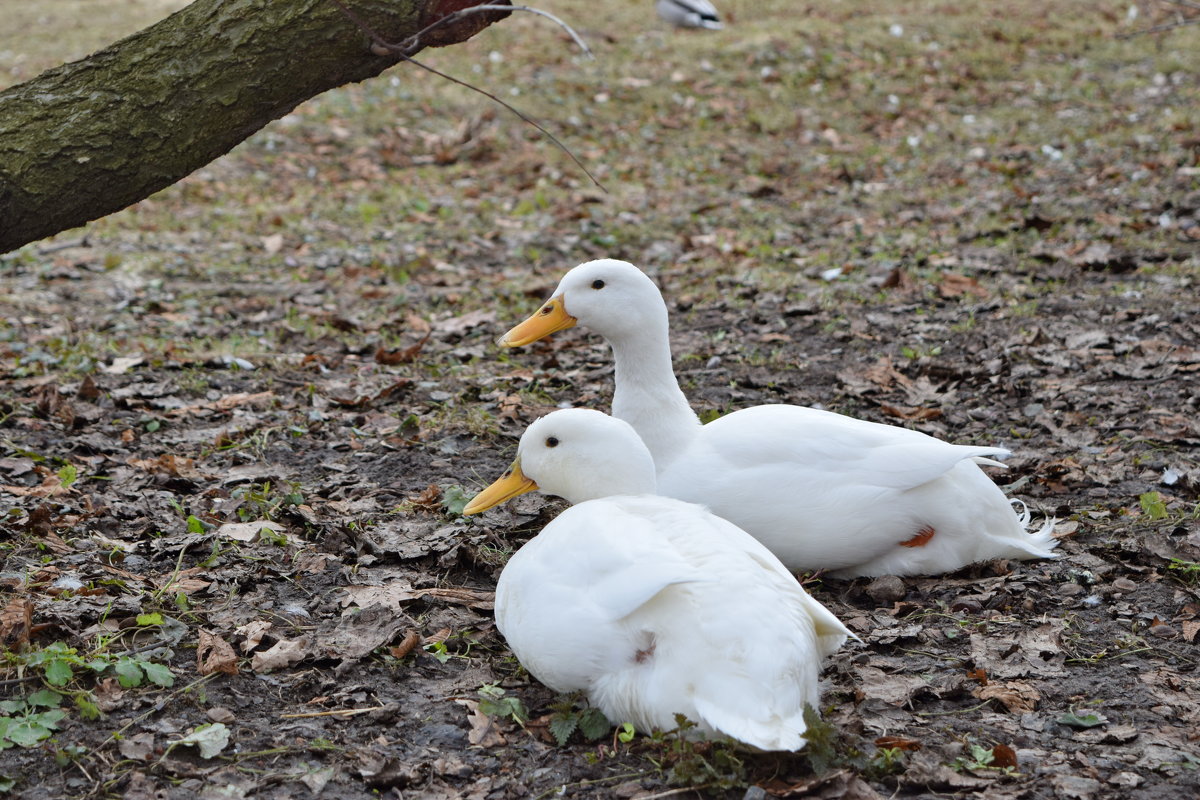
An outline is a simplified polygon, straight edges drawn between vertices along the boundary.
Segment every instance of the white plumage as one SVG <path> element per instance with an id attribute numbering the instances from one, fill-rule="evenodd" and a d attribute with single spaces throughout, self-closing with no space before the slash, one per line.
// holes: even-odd
<path id="1" fill-rule="evenodd" d="M 707 0 L 656 0 L 656 11 L 663 20 L 678 27 L 701 28 L 717 30 L 723 27 L 715 7 Z"/>
<path id="2" fill-rule="evenodd" d="M 606 259 L 585 263 L 568 272 L 542 310 L 503 337 L 500 343 L 516 347 L 577 323 L 600 333 L 611 344 L 617 365 L 613 413 L 633 426 L 654 456 L 660 494 L 702 504 L 752 534 L 792 569 L 829 569 L 837 576 L 938 574 L 989 558 L 1053 558 L 1052 519 L 1030 534 L 1028 512 L 1018 514 L 1000 489 L 978 467 L 1008 453 L 1004 448 L 953 445 L 918 432 L 801 406 L 767 405 L 737 411 L 702 426 L 680 390 L 672 370 L 666 306 L 655 284 L 631 263 Z"/>
<path id="3" fill-rule="evenodd" d="M 496 595 L 496 623 L 520 662 L 544 684 L 560 692 L 583 690 L 613 723 L 630 722 L 640 731 L 675 728 L 675 714 L 684 714 L 706 733 L 720 733 L 765 750 L 798 750 L 804 746 L 804 705 L 817 709 L 820 665 L 851 633 L 803 589 L 781 563 L 753 537 L 696 505 L 654 495 L 654 465 L 647 450 L 629 425 L 596 411 L 573 409 L 553 413 L 533 423 L 522 438 L 513 469 L 471 502 L 466 513 L 475 513 L 535 487 L 575 503 L 511 558 L 499 578 Z"/>

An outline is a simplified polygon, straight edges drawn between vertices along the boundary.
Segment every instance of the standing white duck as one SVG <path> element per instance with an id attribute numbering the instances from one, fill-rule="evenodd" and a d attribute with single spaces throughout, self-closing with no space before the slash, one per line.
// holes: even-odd
<path id="1" fill-rule="evenodd" d="M 536 313 L 500 339 L 503 346 L 518 347 L 579 323 L 604 336 L 616 357 L 613 414 L 631 424 L 654 456 L 660 494 L 700 503 L 753 535 L 791 569 L 828 569 L 837 577 L 938 574 L 991 558 L 1053 558 L 1052 519 L 1030 534 L 1028 510 L 1018 515 L 1009 500 L 978 466 L 982 463 L 1002 466 L 988 457 L 1008 454 L 1004 448 L 952 445 L 919 432 L 795 405 L 763 405 L 737 411 L 702 426 L 680 389 L 672 370 L 666 306 L 656 285 L 631 263 L 603 258 L 569 270 L 551 297 Z"/>
<path id="2" fill-rule="evenodd" d="M 804 746 L 804 706 L 817 707 L 820 663 L 851 634 L 835 616 L 808 595 L 786 568 L 754 538 L 699 506 L 655 495 L 655 469 L 649 453 L 630 425 L 595 410 L 573 409 L 554 412 L 534 422 L 522 436 L 512 468 L 470 502 L 463 513 L 474 514 L 536 488 L 574 503 L 510 558 L 498 581 L 495 604 L 497 626 L 521 663 L 540 681 L 558 692 L 582 691 L 612 722 L 630 722 L 641 731 L 676 728 L 675 714 L 684 714 L 704 732 L 724 734 L 764 750 L 798 750 Z"/>
<path id="3" fill-rule="evenodd" d="M 716 9 L 709 0 L 656 0 L 656 10 L 660 18 L 669 23 L 678 27 L 711 29 L 718 30 L 723 27 Z"/>

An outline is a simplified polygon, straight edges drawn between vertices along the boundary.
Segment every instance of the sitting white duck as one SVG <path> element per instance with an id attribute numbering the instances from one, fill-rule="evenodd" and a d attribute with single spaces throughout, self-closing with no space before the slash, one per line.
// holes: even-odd
<path id="1" fill-rule="evenodd" d="M 463 513 L 472 515 L 533 489 L 563 497 L 573 504 L 512 556 L 499 577 L 495 602 L 496 625 L 523 666 L 542 683 L 559 692 L 582 691 L 614 723 L 630 722 L 640 731 L 675 729 L 675 714 L 683 714 L 703 732 L 723 734 L 763 750 L 800 750 L 805 744 L 804 706 L 818 707 L 818 678 L 823 658 L 837 649 L 850 633 L 835 616 L 808 595 L 786 568 L 754 538 L 699 506 L 655 495 L 655 470 L 650 454 L 630 425 L 595 410 L 573 409 L 554 412 L 534 422 L 522 436 L 512 468 L 470 502 Z"/>
<path id="2" fill-rule="evenodd" d="M 656 10 L 660 18 L 669 23 L 678 27 L 691 28 L 701 28 L 718 30 L 723 27 L 716 9 L 709 0 L 656 0 Z"/>
<path id="3" fill-rule="evenodd" d="M 666 306 L 657 287 L 642 271 L 627 262 L 603 258 L 569 270 L 551 297 L 534 315 L 508 332 L 499 342 L 509 348 L 524 345 L 579 323 L 604 336 L 616 357 L 613 415 L 630 423 L 649 448 L 658 472 L 658 493 L 703 505 L 756 537 L 790 569 L 830 569 L 835 577 L 939 574 L 990 558 L 1054 558 L 1053 518 L 1030 534 L 1028 510 L 1018 515 L 1011 502 L 978 465 L 1003 466 L 989 457 L 1007 455 L 1004 448 L 953 445 L 916 431 L 795 405 L 764 405 L 736 411 L 703 426 L 685 398 L 672 371 Z"/>

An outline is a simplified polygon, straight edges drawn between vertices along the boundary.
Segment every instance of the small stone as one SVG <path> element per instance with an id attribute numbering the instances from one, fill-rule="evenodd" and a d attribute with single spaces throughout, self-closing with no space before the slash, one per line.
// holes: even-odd
<path id="1" fill-rule="evenodd" d="M 751 786 L 746 791 L 743 796 L 742 800 L 765 800 L 767 795 L 764 789 L 758 786 Z"/>
<path id="2" fill-rule="evenodd" d="M 1143 783 L 1144 779 L 1141 776 L 1131 772 L 1119 772 L 1108 778 L 1108 783 L 1123 788 L 1135 788 Z"/>
<path id="3" fill-rule="evenodd" d="M 1111 587 L 1115 590 L 1127 593 L 1135 591 L 1137 588 L 1137 584 L 1133 581 L 1125 577 L 1121 577 L 1114 580 Z"/>
<path id="4" fill-rule="evenodd" d="M 866 594 L 879 605 L 891 603 L 902 599 L 906 593 L 906 588 L 903 581 L 899 577 L 890 575 L 877 578 L 865 587 Z"/>
<path id="5" fill-rule="evenodd" d="M 643 787 L 640 781 L 633 780 L 622 783 L 614 787 L 612 791 L 614 797 L 624 800 L 635 797 L 639 794 L 643 793 Z"/>

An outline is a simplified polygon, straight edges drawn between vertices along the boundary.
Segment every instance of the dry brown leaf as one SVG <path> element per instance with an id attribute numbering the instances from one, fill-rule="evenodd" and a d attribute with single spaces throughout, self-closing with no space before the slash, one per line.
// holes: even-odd
<path id="1" fill-rule="evenodd" d="M 995 744 L 992 749 L 993 759 L 989 766 L 999 769 L 1011 768 L 1014 769 L 1018 768 L 1018 760 L 1015 750 L 1010 746 L 1003 744 Z"/>
<path id="2" fill-rule="evenodd" d="M 155 742 L 153 733 L 143 732 L 119 739 L 118 750 L 124 758 L 136 761 L 148 761 L 155 754 Z"/>
<path id="3" fill-rule="evenodd" d="M 377 349 L 374 356 L 377 363 L 388 365 L 394 365 L 411 363 L 419 356 L 423 348 L 430 338 L 431 333 L 426 332 L 425 336 L 415 343 L 407 347 L 395 350 L 385 350 L 382 346 Z"/>
<path id="4" fill-rule="evenodd" d="M 411 653 L 421 641 L 420 635 L 414 630 L 410 630 L 405 636 L 399 644 L 389 649 L 389 653 L 396 659 L 402 659 Z"/>
<path id="5" fill-rule="evenodd" d="M 241 626 L 235 629 L 235 634 L 246 637 L 240 646 L 244 653 L 248 653 L 254 649 L 260 644 L 263 637 L 273 626 L 271 622 L 264 620 L 256 620 Z"/>
<path id="6" fill-rule="evenodd" d="M 414 507 L 425 511 L 438 512 L 441 510 L 442 489 L 439 485 L 430 483 L 420 494 L 411 496 L 405 501 Z"/>
<path id="7" fill-rule="evenodd" d="M 197 670 L 200 675 L 208 675 L 214 673 L 219 673 L 231 675 L 238 674 L 237 656 L 230 644 L 220 637 L 201 628 L 199 632 L 199 643 L 197 649 Z"/>
<path id="8" fill-rule="evenodd" d="M 992 683 L 979 687 L 972 692 L 976 697 L 982 700 L 997 700 L 1004 705 L 1007 710 L 1013 713 L 1023 713 L 1035 710 L 1041 698 L 1040 694 L 1034 686 L 1026 682 L 1014 681 L 1006 683 Z"/>
<path id="9" fill-rule="evenodd" d="M 163 473 L 191 480 L 202 478 L 206 476 L 195 468 L 193 459 L 172 454 L 164 454 L 156 458 L 150 459 L 142 459 L 130 458 L 125 462 L 129 465 L 151 473 Z"/>
<path id="10" fill-rule="evenodd" d="M 1181 622 L 1181 626 L 1184 640 L 1191 642 L 1194 641 L 1198 633 L 1200 633 L 1200 620 L 1189 620 Z"/>
<path id="11" fill-rule="evenodd" d="M 876 667 L 864 666 L 858 669 L 861 690 L 866 697 L 878 699 L 895 706 L 901 706 L 908 702 L 914 692 L 927 685 L 927 681 L 919 675 L 900 673 L 891 675 Z"/>
<path id="12" fill-rule="evenodd" d="M 981 298 L 987 298 L 989 294 L 988 290 L 981 285 L 974 278 L 956 273 L 944 273 L 938 284 L 939 294 L 944 298 L 953 298 L 968 294 Z"/>
<path id="13" fill-rule="evenodd" d="M 902 406 L 887 404 L 885 403 L 880 405 L 880 410 L 885 414 L 906 420 L 927 420 L 940 418 L 943 414 L 942 410 L 937 408 L 926 408 Z"/>
<path id="14" fill-rule="evenodd" d="M 206 588 L 211 585 L 211 581 L 201 579 L 194 576 L 207 568 L 197 566 L 166 576 L 154 579 L 155 585 L 165 592 L 188 595 Z"/>
<path id="15" fill-rule="evenodd" d="M 94 701 L 100 710 L 107 713 L 117 709 L 121 706 L 125 693 L 117 679 L 110 677 L 99 681 L 92 692 Z"/>
<path id="16" fill-rule="evenodd" d="M 921 743 L 915 740 L 896 736 L 883 736 L 877 738 L 873 743 L 880 748 L 884 748 L 899 749 L 905 751 L 919 751 L 922 747 Z"/>
<path id="17" fill-rule="evenodd" d="M 205 412 L 226 412 L 243 405 L 265 403 L 276 396 L 271 390 L 257 393 L 237 393 L 226 396 L 214 401 L 176 408 L 166 413 L 171 416 L 181 416 Z"/>
<path id="18" fill-rule="evenodd" d="M 266 672 L 285 668 L 304 659 L 308 653 L 309 641 L 307 637 L 302 637 L 298 639 L 278 641 L 274 646 L 263 652 L 254 654 L 251 661 L 251 669 L 256 672 Z"/>
<path id="19" fill-rule="evenodd" d="M 28 644 L 32 621 L 33 604 L 28 598 L 19 596 L 13 598 L 0 612 L 0 642 L 11 648 L 19 648 Z"/>
<path id="20" fill-rule="evenodd" d="M 487 748 L 506 745 L 506 740 L 498 728 L 494 719 L 480 712 L 478 702 L 461 698 L 454 701 L 466 708 L 470 729 L 468 733 L 469 744 Z"/>
<path id="21" fill-rule="evenodd" d="M 69 494 L 74 490 L 70 487 L 64 486 L 61 479 L 55 473 L 49 473 L 44 477 L 41 485 L 30 487 L 7 485 L 0 485 L 0 490 L 4 491 L 16 496 L 44 498 L 57 497 Z"/>

